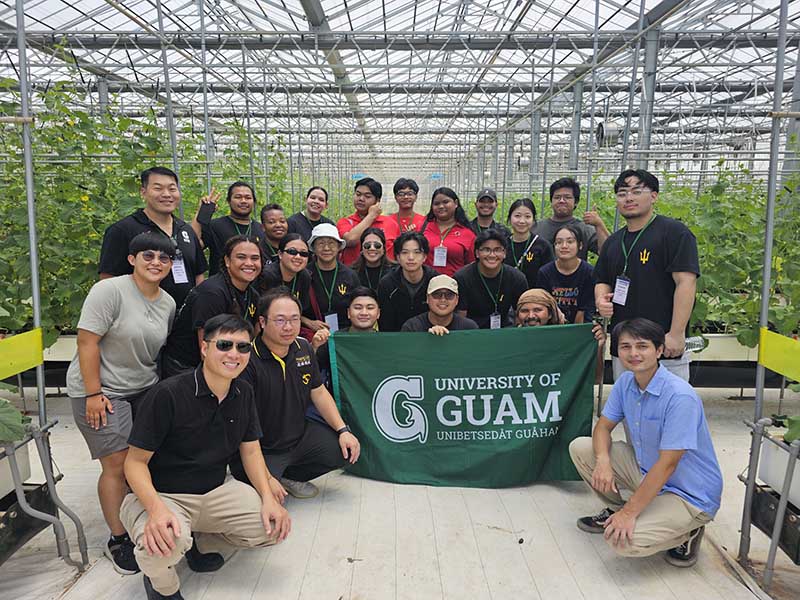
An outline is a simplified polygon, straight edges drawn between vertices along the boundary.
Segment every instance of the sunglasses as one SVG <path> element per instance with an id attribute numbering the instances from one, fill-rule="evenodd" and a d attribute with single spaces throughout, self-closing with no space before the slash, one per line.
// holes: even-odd
<path id="1" fill-rule="evenodd" d="M 172 259 L 169 255 L 162 253 L 157 253 L 151 250 L 141 251 L 142 258 L 147 262 L 151 262 L 157 258 L 162 264 L 168 264 Z"/>
<path id="2" fill-rule="evenodd" d="M 379 250 L 383 248 L 383 243 L 379 242 L 366 242 L 362 244 L 363 248 L 368 250 L 370 249 L 374 249 Z"/>
<path id="3" fill-rule="evenodd" d="M 293 248 L 287 248 L 283 252 L 292 256 L 300 256 L 304 258 L 310 257 L 311 253 L 306 250 L 300 250 Z"/>
<path id="4" fill-rule="evenodd" d="M 235 345 L 237 352 L 244 354 L 248 354 L 251 352 L 252 346 L 250 342 L 234 342 L 230 340 L 222 339 L 213 340 L 207 339 L 205 341 L 210 343 L 214 342 L 217 349 L 222 352 L 230 351 Z"/>
<path id="5" fill-rule="evenodd" d="M 437 290 L 431 293 L 432 298 L 439 300 L 442 299 L 450 300 L 454 300 L 457 294 L 450 290 Z"/>

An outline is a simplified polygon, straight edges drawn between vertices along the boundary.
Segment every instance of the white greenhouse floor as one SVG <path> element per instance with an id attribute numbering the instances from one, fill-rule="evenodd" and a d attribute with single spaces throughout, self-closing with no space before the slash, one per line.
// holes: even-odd
<path id="1" fill-rule="evenodd" d="M 239 551 L 221 570 L 213 574 L 194 574 L 181 562 L 182 594 L 189 600 L 224 598 L 341 600 L 346 599 L 579 599 L 694 599 L 733 600 L 755 597 L 729 567 L 722 553 L 736 556 L 744 487 L 735 477 L 746 467 L 750 437 L 741 419 L 752 418 L 753 402 L 726 399 L 738 390 L 701 389 L 725 483 L 723 505 L 707 534 L 698 565 L 686 571 L 669 566 L 660 555 L 641 559 L 621 559 L 608 549 L 600 536 L 585 534 L 575 528 L 575 518 L 601 508 L 583 483 L 535 484 L 520 488 L 496 490 L 399 485 L 368 480 L 336 472 L 318 480 L 322 492 L 316 499 L 286 501 L 294 523 L 292 533 L 284 543 L 271 548 Z M 101 554 L 108 534 L 95 498 L 99 463 L 91 461 L 64 398 L 48 398 L 49 415 L 60 419 L 52 434 L 53 454 L 65 478 L 58 484 L 60 497 L 82 518 L 89 544 L 91 568 L 81 576 L 57 558 L 51 527 L 38 535 L 0 568 L 0 598 L 18 600 L 70 599 L 87 600 L 145 598 L 140 576 L 119 576 Z M 778 551 L 775 596 L 790 598 L 800 585 L 800 570 Z M 767 538 L 754 529 L 751 557 L 758 563 L 766 558 Z M 783 410 L 791 415 L 800 413 L 800 395 L 788 391 Z M 777 409 L 777 393 L 769 391 L 765 415 Z M 67 526 L 73 557 L 78 555 L 73 526 Z M 35 454 L 32 481 L 42 481 Z"/>

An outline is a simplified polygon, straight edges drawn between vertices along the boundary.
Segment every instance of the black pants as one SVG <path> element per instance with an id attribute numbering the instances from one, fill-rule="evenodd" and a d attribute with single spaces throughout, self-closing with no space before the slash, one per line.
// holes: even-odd
<path id="1" fill-rule="evenodd" d="M 277 478 L 285 477 L 297 481 L 308 481 L 336 469 L 344 467 L 346 461 L 339 446 L 338 435 L 329 426 L 310 420 L 306 420 L 303 436 L 294 447 L 286 451 L 275 453 L 264 452 L 264 459 L 271 474 Z M 237 479 L 249 483 L 240 460 L 235 460 L 231 465 L 231 472 Z"/>

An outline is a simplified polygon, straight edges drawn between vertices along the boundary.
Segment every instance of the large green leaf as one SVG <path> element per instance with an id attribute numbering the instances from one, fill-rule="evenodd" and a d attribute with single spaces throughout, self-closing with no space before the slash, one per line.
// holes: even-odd
<path id="1" fill-rule="evenodd" d="M 0 399 L 0 444 L 8 443 L 17 441 L 23 438 L 25 434 L 25 430 L 22 413 L 8 401 L 4 399 Z"/>

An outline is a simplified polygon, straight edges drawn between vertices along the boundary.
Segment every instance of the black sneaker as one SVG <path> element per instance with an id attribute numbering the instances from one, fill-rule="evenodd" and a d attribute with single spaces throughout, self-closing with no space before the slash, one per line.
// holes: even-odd
<path id="1" fill-rule="evenodd" d="M 223 565 L 225 561 L 221 554 L 212 552 L 203 554 L 199 551 L 195 540 L 193 539 L 192 547 L 187 551 L 185 555 L 189 568 L 195 572 L 211 572 L 219 570 Z"/>
<path id="2" fill-rule="evenodd" d="M 603 533 L 605 529 L 602 524 L 616 512 L 607 507 L 597 515 L 583 517 L 579 518 L 576 523 L 578 528 L 589 533 Z"/>
<path id="3" fill-rule="evenodd" d="M 665 560 L 673 566 L 685 568 L 693 566 L 697 562 L 698 558 L 700 545 L 704 534 L 704 527 L 700 527 L 690 532 L 688 540 L 679 546 L 666 551 Z"/>
<path id="4" fill-rule="evenodd" d="M 143 579 L 144 579 L 144 586 L 148 600 L 160 600 L 164 599 L 169 600 L 184 600 L 184 599 L 179 590 L 173 594 L 166 596 L 161 594 L 155 590 L 152 586 L 150 579 L 145 575 Z"/>
<path id="5" fill-rule="evenodd" d="M 141 571 L 134 555 L 134 545 L 127 534 L 121 540 L 111 537 L 108 542 L 104 550 L 104 554 L 112 563 L 114 569 L 119 573 L 125 575 L 132 575 Z"/>

